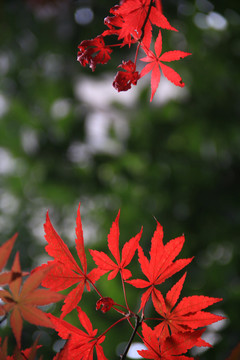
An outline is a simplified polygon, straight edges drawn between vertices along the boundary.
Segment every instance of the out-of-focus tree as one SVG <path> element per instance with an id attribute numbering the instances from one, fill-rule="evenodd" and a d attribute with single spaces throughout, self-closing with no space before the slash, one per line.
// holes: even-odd
<path id="1" fill-rule="evenodd" d="M 117 49 L 107 65 L 98 67 L 94 73 L 80 66 L 76 60 L 77 47 L 80 41 L 94 37 L 104 30 L 103 19 L 114 4 L 110 1 L 66 1 L 6 0 L 0 6 L 0 192 L 0 213 L 1 243 L 18 231 L 20 235 L 15 248 L 20 250 L 22 269 L 28 270 L 46 260 L 43 250 L 45 244 L 42 227 L 47 209 L 52 213 L 53 221 L 62 237 L 73 246 L 75 214 L 80 200 L 85 239 L 99 249 L 104 248 L 109 226 L 121 207 L 120 232 L 123 243 L 144 226 L 142 245 L 148 250 L 154 224 L 153 214 L 167 230 L 164 238 L 168 240 L 184 232 L 186 237 L 185 257 L 197 254 L 189 276 L 188 287 L 183 295 L 202 294 L 225 298 L 216 310 L 227 315 L 229 322 L 222 322 L 222 329 L 212 327 L 209 341 L 215 343 L 214 348 L 202 354 L 201 359 L 225 359 L 239 340 L 239 325 L 237 318 L 240 296 L 239 260 L 240 204 L 239 188 L 240 176 L 240 108 L 239 104 L 240 82 L 239 66 L 240 46 L 239 36 L 240 20 L 238 1 L 163 1 L 163 9 L 172 25 L 179 29 L 179 33 L 164 32 L 166 50 L 176 49 L 192 52 L 193 56 L 174 66 L 183 76 L 186 87 L 178 90 L 163 80 L 153 102 L 149 104 L 150 80 L 143 81 L 127 93 L 118 94 L 112 87 L 117 65 L 123 60 L 132 59 L 128 48 Z M 120 327 L 111 334 L 116 341 L 107 342 L 109 359 L 117 359 L 116 348 L 123 340 Z M 40 329 L 47 356 L 52 357 L 52 346 L 57 337 L 53 333 Z M 35 328 L 28 326 L 23 333 L 23 341 L 27 346 L 32 343 L 32 332 L 36 336 Z M 114 299 L 119 292 L 116 286 L 106 289 Z M 100 317 L 98 327 L 105 327 L 107 315 Z M 1 326 L 1 334 L 9 333 L 9 329 L 4 322 Z M 95 309 L 94 301 L 90 298 L 87 306 Z M 129 301 L 135 301 L 129 285 Z"/>

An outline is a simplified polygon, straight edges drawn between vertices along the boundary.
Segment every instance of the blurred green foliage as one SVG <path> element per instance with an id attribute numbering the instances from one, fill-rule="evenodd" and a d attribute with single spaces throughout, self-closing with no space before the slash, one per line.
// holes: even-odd
<path id="1" fill-rule="evenodd" d="M 192 52 L 192 57 L 172 65 L 183 77 L 187 87 L 178 91 L 162 79 L 163 84 L 150 105 L 150 80 L 141 82 L 126 94 L 117 94 L 111 84 L 120 63 L 134 56 L 133 50 L 116 49 L 108 65 L 98 67 L 95 73 L 76 62 L 77 45 L 83 40 L 94 37 L 104 30 L 103 20 L 113 3 L 109 0 L 49 1 L 32 0 L 27 1 L 7 0 L 0 3 L 0 214 L 1 244 L 18 230 L 19 236 L 14 249 L 20 251 L 23 270 L 29 270 L 47 260 L 43 228 L 47 209 L 56 228 L 69 247 L 73 247 L 76 210 L 80 200 L 85 241 L 90 248 L 105 249 L 108 231 L 120 208 L 121 244 L 137 233 L 143 224 L 142 246 L 148 251 L 155 226 L 154 215 L 165 228 L 165 242 L 184 233 L 187 239 L 181 257 L 196 256 L 189 268 L 183 295 L 188 296 L 196 294 L 223 297 L 223 302 L 211 308 L 218 313 L 224 313 L 229 319 L 220 330 L 213 327 L 208 333 L 217 341 L 213 348 L 200 355 L 200 359 L 225 359 L 240 339 L 239 313 L 240 287 L 239 269 L 240 197 L 239 187 L 240 179 L 240 80 L 239 65 L 240 47 L 239 32 L 240 26 L 239 1 L 177 0 L 163 1 L 164 12 L 171 24 L 179 29 L 179 34 L 162 32 L 165 50 L 177 49 Z M 23 348 L 29 346 L 36 334 L 41 333 L 40 343 L 45 345 L 42 352 L 48 360 L 55 354 L 52 347 L 58 338 L 55 332 L 25 324 L 22 340 Z M 81 305 L 92 321 L 94 328 L 105 329 L 112 322 L 112 313 L 103 314 L 95 312 L 96 297 L 92 294 L 86 294 Z M 126 324 L 122 323 L 111 331 L 105 342 L 106 355 L 110 360 L 117 359 L 116 347 L 128 340 Z M 120 280 L 108 282 L 100 280 L 102 292 L 118 301 L 121 287 Z M 136 311 L 139 305 L 138 292 L 128 285 L 127 290 L 129 302 Z M 12 348 L 14 341 L 5 322 L 0 329 L 1 337 L 9 333 Z M 65 318 L 77 324 L 76 313 Z M 161 287 L 165 292 L 173 282 L 169 281 Z M 61 307 L 59 303 L 55 309 L 56 315 Z M 137 261 L 132 270 L 137 274 Z"/>

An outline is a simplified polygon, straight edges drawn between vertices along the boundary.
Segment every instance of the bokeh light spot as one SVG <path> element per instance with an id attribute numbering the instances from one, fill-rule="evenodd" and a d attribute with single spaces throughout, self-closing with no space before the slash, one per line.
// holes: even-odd
<path id="1" fill-rule="evenodd" d="M 75 19 L 76 22 L 80 25 L 86 25 L 90 23 L 93 19 L 94 18 L 94 14 L 90 7 L 82 7 L 77 9 L 74 15 Z"/>

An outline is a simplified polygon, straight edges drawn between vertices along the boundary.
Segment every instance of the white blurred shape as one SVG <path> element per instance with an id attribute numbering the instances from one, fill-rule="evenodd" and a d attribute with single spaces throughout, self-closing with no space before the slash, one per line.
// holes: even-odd
<path id="1" fill-rule="evenodd" d="M 56 119 L 60 119 L 65 117 L 69 114 L 71 107 L 70 103 L 68 99 L 58 99 L 52 104 L 51 111 L 51 115 Z"/>
<path id="2" fill-rule="evenodd" d="M 83 8 L 78 8 L 75 12 L 74 17 L 76 22 L 80 25 L 86 25 L 93 21 L 94 15 L 94 14 L 91 8 L 87 7 L 81 7 Z"/>
<path id="3" fill-rule="evenodd" d="M 15 168 L 15 161 L 10 153 L 5 149 L 4 148 L 0 147 L 0 174 L 5 174 L 13 172 L 13 171 Z"/>
<path id="4" fill-rule="evenodd" d="M 74 163 L 78 163 L 81 165 L 87 165 L 89 162 L 91 158 L 91 150 L 89 145 L 79 142 L 73 142 L 68 149 L 67 154 L 68 158 Z"/>
<path id="5" fill-rule="evenodd" d="M 3 53 L 1 53 L 0 56 L 0 72 L 2 75 L 7 73 L 10 67 L 10 65 L 9 56 L 7 54 Z"/>
<path id="6" fill-rule="evenodd" d="M 214 332 L 219 331 L 225 328 L 229 325 L 230 321 L 228 318 L 227 318 L 219 321 L 210 325 L 208 325 L 208 331 L 210 331 Z M 215 310 L 213 313 L 216 315 L 225 316 L 226 318 L 226 314 L 221 310 Z"/>
<path id="7" fill-rule="evenodd" d="M 109 138 L 109 128 L 112 123 L 112 119 L 103 112 L 94 112 L 89 114 L 87 118 L 86 125 L 86 129 L 87 143 L 91 146 L 92 151 L 97 152 L 101 151 L 113 154 L 119 154 L 123 150 L 121 144 L 117 140 Z"/>
<path id="8" fill-rule="evenodd" d="M 209 27 L 209 26 L 206 19 L 206 15 L 201 13 L 197 13 L 194 17 L 194 22 L 197 27 L 203 30 L 208 29 Z"/>
<path id="9" fill-rule="evenodd" d="M 206 20 L 206 21 L 209 27 L 213 28 L 213 29 L 221 31 L 226 29 L 228 24 L 226 19 L 220 14 L 216 12 L 211 12 L 207 15 Z"/>
<path id="10" fill-rule="evenodd" d="M 104 109 L 108 106 L 113 102 L 117 102 L 122 103 L 129 106 L 134 104 L 137 98 L 137 92 L 136 87 L 126 92 L 122 92 L 118 93 L 113 87 L 112 84 L 114 77 L 113 73 L 112 75 L 108 75 L 101 79 L 94 79 L 87 77 L 82 77 L 76 82 L 75 89 L 76 96 L 81 100 L 91 105 L 96 108 Z"/>
<path id="11" fill-rule="evenodd" d="M 204 340 L 212 345 L 214 345 L 219 342 L 222 338 L 222 336 L 215 332 L 206 331 L 201 337 Z M 199 355 L 205 352 L 210 348 L 208 347 L 194 347 L 191 351 L 191 356 L 192 354 L 194 356 Z"/>
<path id="12" fill-rule="evenodd" d="M 30 155 L 31 154 L 35 154 L 37 151 L 39 147 L 39 145 L 37 135 L 35 131 L 32 129 L 26 128 L 21 130 L 21 140 L 22 146 L 26 154 Z"/>
<path id="13" fill-rule="evenodd" d="M 16 213 L 17 209 L 18 211 L 19 204 L 19 200 L 10 193 L 5 191 L 0 197 L 0 210 L 5 214 L 10 215 Z"/>
<path id="14" fill-rule="evenodd" d="M 87 77 L 82 77 L 78 79 L 75 85 L 75 93 L 78 98 L 95 108 L 105 109 L 114 102 L 120 103 L 130 107 L 134 106 L 138 99 L 138 94 L 144 87 L 149 86 L 149 93 L 150 91 L 150 75 L 146 75 L 139 81 L 137 85 L 132 87 L 129 91 L 118 92 L 113 88 L 112 83 L 114 78 L 113 74 L 105 76 L 104 78 L 98 80 Z M 158 105 L 162 105 L 173 99 L 184 99 L 188 96 L 188 91 L 186 87 L 182 88 L 176 86 L 170 82 L 162 75 L 160 83 L 153 100 L 153 104 Z M 142 70 L 139 67 L 139 72 Z"/>
<path id="15" fill-rule="evenodd" d="M 55 341 L 55 343 L 53 345 L 53 350 L 57 352 L 58 352 L 62 349 L 66 342 L 67 341 L 62 339 L 60 340 Z"/>
<path id="16" fill-rule="evenodd" d="M 145 350 L 147 349 L 145 345 L 142 343 L 134 342 L 136 343 L 132 343 L 132 344 L 128 352 L 128 353 L 127 357 L 131 359 L 142 359 L 142 356 L 139 355 L 137 351 L 138 350 Z"/>

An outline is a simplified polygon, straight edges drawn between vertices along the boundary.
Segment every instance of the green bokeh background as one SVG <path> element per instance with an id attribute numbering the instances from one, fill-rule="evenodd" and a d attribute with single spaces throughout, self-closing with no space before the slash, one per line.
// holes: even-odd
<path id="1" fill-rule="evenodd" d="M 200 359 L 226 359 L 240 340 L 239 312 L 240 292 L 239 264 L 240 204 L 239 184 L 240 180 L 240 80 L 239 65 L 240 47 L 239 32 L 240 26 L 239 1 L 175 0 L 163 1 L 164 13 L 172 24 L 179 29 L 179 33 L 163 31 L 164 51 L 176 49 L 191 52 L 192 56 L 172 65 L 182 76 L 187 87 L 176 92 L 176 88 L 162 79 L 163 85 L 156 94 L 153 103 L 149 103 L 150 93 L 150 79 L 139 81 L 138 86 L 124 94 L 117 94 L 111 84 L 121 61 L 134 58 L 134 50 L 116 48 L 108 65 L 98 67 L 93 74 L 89 68 L 82 68 L 76 60 L 77 45 L 83 40 L 94 37 L 104 30 L 103 20 L 113 3 L 109 0 L 49 1 L 30 1 L 7 0 L 0 3 L 0 244 L 4 242 L 17 231 L 19 236 L 8 264 L 9 268 L 14 254 L 19 250 L 23 269 L 28 270 L 48 260 L 44 248 L 45 244 L 43 226 L 47 209 L 56 229 L 70 248 L 74 251 L 74 232 L 77 207 L 80 201 L 85 243 L 91 248 L 106 250 L 107 236 L 112 222 L 121 208 L 120 226 L 121 245 L 140 230 L 143 224 L 142 246 L 148 252 L 152 234 L 155 228 L 154 215 L 163 226 L 165 242 L 184 233 L 187 240 L 180 257 L 196 256 L 189 269 L 182 295 L 187 296 L 195 294 L 222 297 L 224 301 L 212 307 L 212 311 L 229 317 L 220 328 L 212 328 L 208 333 L 217 341 L 213 348 L 200 355 Z M 44 346 L 39 352 L 47 359 L 52 359 L 58 338 L 54 331 L 35 327 L 25 323 L 22 338 L 23 348 L 30 346 L 37 334 L 41 334 L 40 341 Z M 117 359 L 116 348 L 128 340 L 131 329 L 124 322 L 110 332 L 105 342 L 106 356 L 112 360 Z M 112 312 L 104 315 L 95 311 L 96 295 L 85 293 L 81 305 L 88 314 L 94 326 L 102 331 L 112 322 Z M 103 293 L 118 302 L 122 301 L 120 279 L 107 282 L 105 278 L 98 283 Z M 94 16 L 93 20 L 85 25 L 77 23 L 75 11 L 90 8 Z M 129 285 L 126 292 L 133 310 L 138 310 L 140 292 Z M 13 350 L 14 340 L 8 325 L 5 321 L 0 328 L 1 337 L 9 335 L 9 353 Z M 74 311 L 66 319 L 78 325 L 77 317 Z M 136 275 L 140 275 L 136 258 L 131 268 Z M 170 280 L 162 286 L 163 294 L 174 283 Z M 59 315 L 60 304 L 48 309 Z M 89 257 L 89 268 L 94 265 Z M 182 272 L 172 279 L 179 279 Z"/>

